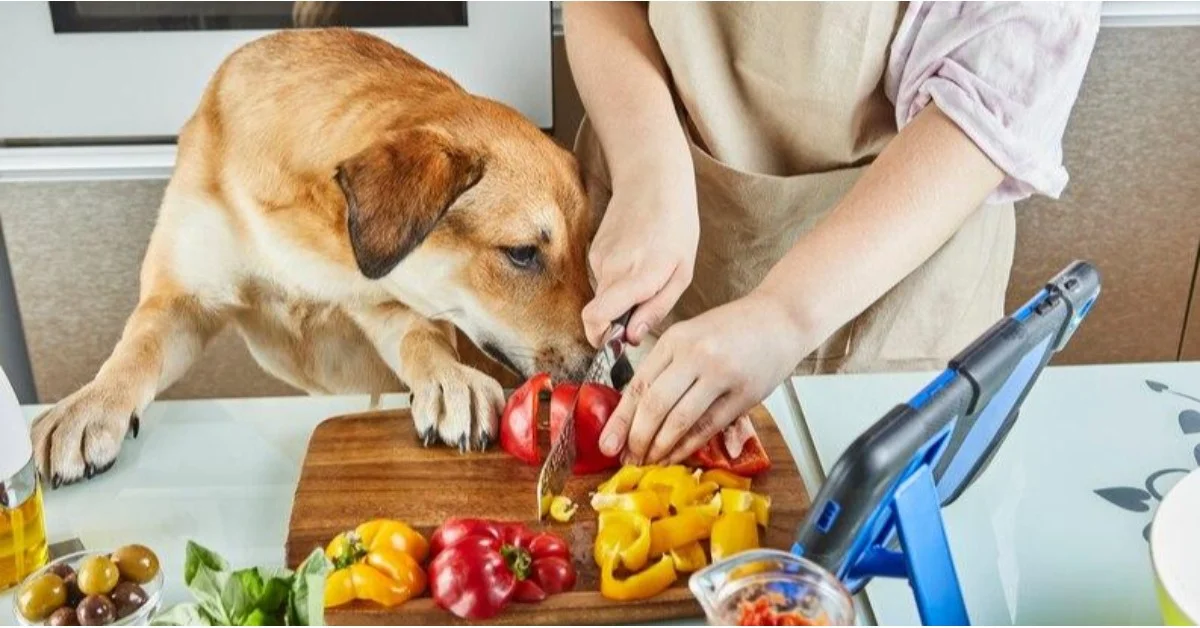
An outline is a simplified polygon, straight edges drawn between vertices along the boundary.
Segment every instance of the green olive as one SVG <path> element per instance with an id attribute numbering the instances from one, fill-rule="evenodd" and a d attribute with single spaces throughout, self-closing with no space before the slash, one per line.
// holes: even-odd
<path id="1" fill-rule="evenodd" d="M 18 595 L 18 609 L 23 616 L 32 621 L 40 621 L 46 618 L 66 603 L 66 588 L 61 577 L 54 573 L 48 572 L 37 577 L 24 585 Z"/>
<path id="2" fill-rule="evenodd" d="M 78 585 L 83 594 L 90 596 L 107 594 L 115 587 L 119 580 L 120 575 L 116 566 L 108 556 L 100 555 L 87 557 L 80 565 L 77 573 Z"/>
<path id="3" fill-rule="evenodd" d="M 157 574 L 159 570 L 159 561 L 155 553 L 145 546 L 136 544 L 121 547 L 112 554 L 111 559 L 116 565 L 122 578 L 138 584 L 144 584 L 152 580 Z"/>

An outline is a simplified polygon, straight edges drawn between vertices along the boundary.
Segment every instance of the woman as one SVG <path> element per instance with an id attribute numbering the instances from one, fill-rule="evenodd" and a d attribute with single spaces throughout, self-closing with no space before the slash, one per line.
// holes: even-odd
<path id="1" fill-rule="evenodd" d="M 1099 3 L 1059 4 L 923 2 L 811 3 L 737 3 L 568 3 L 564 9 L 568 56 L 587 114 L 576 145 L 594 201 L 604 213 L 590 255 L 598 292 L 583 314 L 589 337 L 596 343 L 613 319 L 634 308 L 626 339 L 635 345 L 666 329 L 642 359 L 624 397 L 601 437 L 601 448 L 632 463 L 679 462 L 792 374 L 938 368 L 1001 316 L 1014 245 L 1013 202 L 1035 193 L 1057 197 L 1066 183 L 1060 141 L 1098 31 Z"/>

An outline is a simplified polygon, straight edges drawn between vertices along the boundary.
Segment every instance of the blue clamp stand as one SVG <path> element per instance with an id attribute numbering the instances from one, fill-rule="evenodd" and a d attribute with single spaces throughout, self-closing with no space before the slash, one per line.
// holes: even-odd
<path id="1" fill-rule="evenodd" d="M 892 409 L 850 445 L 831 470 L 799 532 L 792 551 L 821 565 L 837 576 L 853 594 L 859 592 L 874 576 L 908 579 L 923 625 L 969 625 L 969 618 L 940 510 L 957 499 L 987 466 L 1018 416 L 1020 406 L 1054 353 L 1062 349 L 1092 307 L 1100 292 L 1100 276 L 1087 262 L 1076 262 L 1063 271 L 1020 310 L 999 322 L 955 358 L 937 378 L 906 403 Z"/>

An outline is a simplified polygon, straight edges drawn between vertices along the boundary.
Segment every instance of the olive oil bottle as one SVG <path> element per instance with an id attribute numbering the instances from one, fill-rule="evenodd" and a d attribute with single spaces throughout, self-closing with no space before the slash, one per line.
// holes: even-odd
<path id="1" fill-rule="evenodd" d="M 47 562 L 48 554 L 42 495 L 38 482 L 29 432 L 13 391 L 4 372 L 0 369 L 0 591 L 10 588 Z"/>

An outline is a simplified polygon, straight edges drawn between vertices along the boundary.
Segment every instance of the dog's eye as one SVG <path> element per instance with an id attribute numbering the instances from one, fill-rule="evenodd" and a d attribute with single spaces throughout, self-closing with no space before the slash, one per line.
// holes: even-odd
<path id="1" fill-rule="evenodd" d="M 521 246 L 517 247 L 508 247 L 504 248 L 504 253 L 512 264 L 519 268 L 525 269 L 534 267 L 536 265 L 538 256 L 538 250 L 536 246 Z"/>

